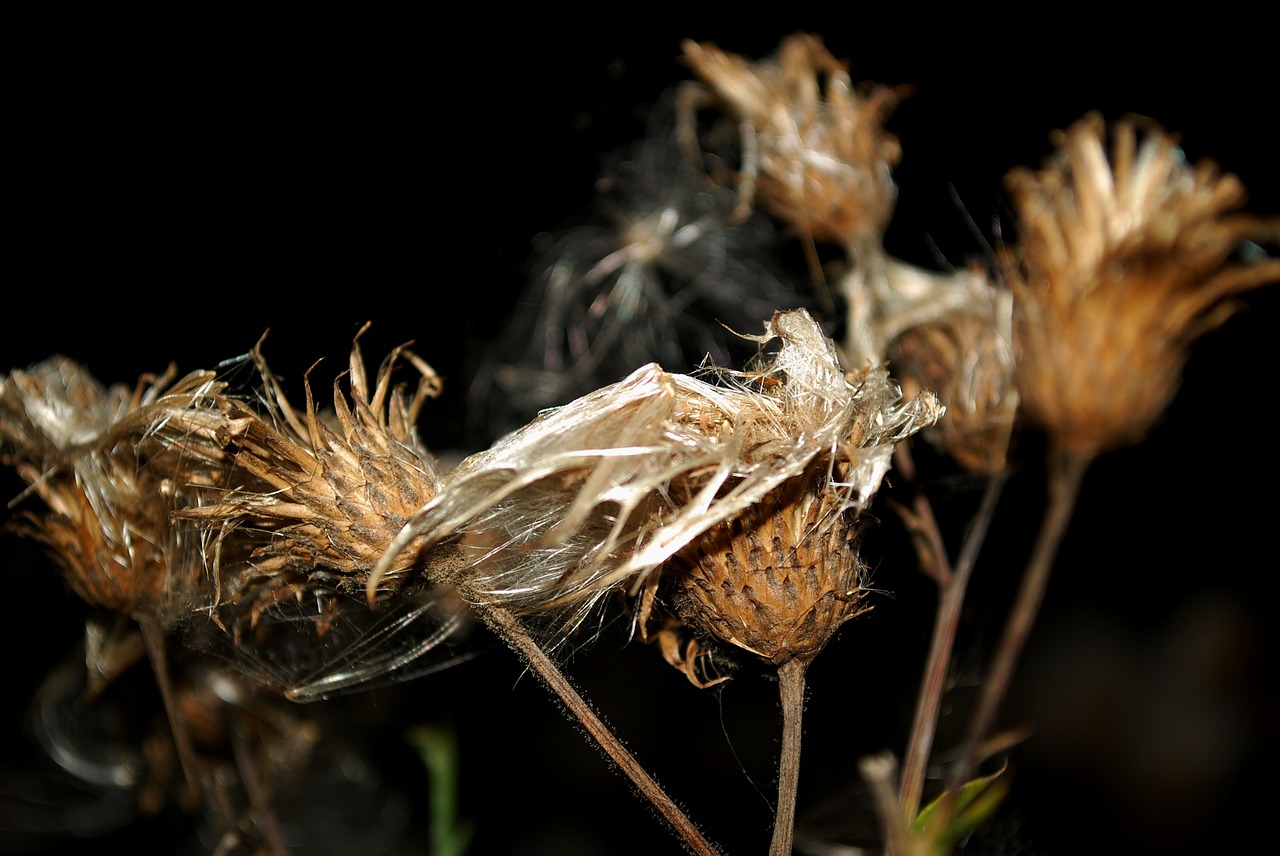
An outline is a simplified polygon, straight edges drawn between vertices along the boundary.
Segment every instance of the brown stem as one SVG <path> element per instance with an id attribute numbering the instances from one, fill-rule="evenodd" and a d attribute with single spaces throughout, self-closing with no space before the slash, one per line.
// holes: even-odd
<path id="1" fill-rule="evenodd" d="M 244 722 L 233 723 L 231 736 L 234 755 L 249 804 L 250 818 L 265 843 L 265 853 L 274 856 L 285 856 L 288 850 L 281 835 L 278 821 L 260 777 L 257 762 L 247 744 L 245 733 L 251 730 L 256 736 L 258 729 L 245 727 Z"/>
<path id="2" fill-rule="evenodd" d="M 949 779 L 948 792 L 954 797 L 961 783 L 969 779 L 980 762 L 984 744 L 994 723 L 996 714 L 1008 690 L 1018 661 L 1042 603 L 1055 558 L 1075 506 L 1084 475 L 1093 458 L 1063 451 L 1054 451 L 1049 457 L 1048 499 L 1040 531 L 988 675 L 983 682 L 977 710 L 972 721 L 962 762 L 954 768 Z"/>
<path id="3" fill-rule="evenodd" d="M 512 613 L 500 607 L 488 606 L 482 610 L 483 617 L 514 648 L 557 695 L 582 725 L 665 818 L 698 856 L 719 856 L 716 848 L 705 839 L 697 828 L 604 723 Z"/>
<path id="4" fill-rule="evenodd" d="M 932 639 L 905 757 L 899 798 L 901 810 L 908 823 L 912 822 L 919 811 L 926 768 L 936 734 L 940 707 L 946 684 L 946 677 L 968 583 L 978 554 L 985 539 L 1000 494 L 1007 477 L 1007 471 L 1002 470 L 990 480 L 966 537 L 952 575 L 941 585 Z"/>
<path id="5" fill-rule="evenodd" d="M 780 666 L 778 670 L 781 706 L 783 714 L 783 728 L 779 770 L 778 795 L 774 829 L 769 856 L 790 856 L 793 844 L 797 791 L 799 772 L 806 671 L 809 662 L 794 657 Z"/>

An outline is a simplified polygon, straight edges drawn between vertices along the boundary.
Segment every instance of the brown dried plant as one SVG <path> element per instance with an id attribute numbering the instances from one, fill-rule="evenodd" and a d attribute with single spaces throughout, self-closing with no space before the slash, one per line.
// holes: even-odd
<path id="1" fill-rule="evenodd" d="M 315 628 L 311 645 L 343 643 L 328 639 L 338 621 L 375 622 L 368 606 L 395 601 L 397 608 L 375 618 L 390 637 L 396 625 L 430 618 L 435 630 L 405 647 L 366 645 L 367 655 L 348 662 L 333 649 L 333 663 L 310 655 L 305 672 L 293 673 L 283 664 L 275 663 L 276 680 L 291 700 L 313 699 L 386 673 L 422 667 L 415 661 L 465 626 L 466 614 L 451 588 L 433 586 L 416 551 L 406 550 L 382 589 L 365 597 L 367 574 L 408 518 L 434 496 L 440 480 L 439 465 L 420 441 L 416 426 L 423 404 L 440 393 L 440 379 L 426 362 L 402 347 L 387 356 L 371 387 L 357 338 L 345 374 L 352 391 L 348 398 L 335 379 L 332 410 L 322 416 L 306 380 L 306 406 L 301 413 L 292 407 L 268 366 L 259 346 L 251 352 L 264 385 L 259 408 L 222 394 L 206 417 L 217 420 L 208 451 L 233 461 L 228 481 L 201 494 L 201 502 L 176 513 L 204 531 L 211 572 L 218 584 L 211 610 L 241 647 L 263 649 L 284 640 L 270 640 L 276 631 L 297 632 L 297 612 Z M 408 362 L 420 375 L 412 394 L 392 380 L 400 361 Z M 264 655 L 260 664 L 270 673 L 272 656 Z"/>
<path id="2" fill-rule="evenodd" d="M 72 590 L 93 610 L 86 622 L 82 676 L 65 666 L 52 673 L 36 698 L 40 736 L 71 772 L 90 767 L 93 747 L 81 746 L 76 731 L 87 730 L 89 718 L 111 719 L 97 710 L 116 706 L 108 691 L 143 656 L 148 657 L 166 714 L 158 729 L 132 750 L 141 760 L 124 760 L 113 765 L 112 785 L 135 787 L 140 810 L 151 814 L 164 805 L 170 771 L 180 768 L 187 784 L 187 802 L 201 810 L 226 841 L 283 852 L 264 795 L 273 788 L 280 764 L 269 761 L 263 743 L 231 749 L 230 742 L 243 741 L 248 717 L 258 731 L 273 731 L 271 719 L 227 699 L 233 677 L 171 664 L 172 641 L 208 602 L 210 588 L 195 534 L 172 523 L 172 516 L 207 486 L 221 482 L 229 462 L 210 445 L 196 458 L 187 453 L 202 444 L 199 420 L 188 420 L 217 396 L 225 385 L 210 372 L 194 372 L 174 383 L 175 370 L 142 379 L 136 387 L 101 386 L 83 366 L 57 356 L 25 371 L 13 371 L 0 386 L 0 446 L 5 464 L 13 466 L 47 510 L 25 512 L 13 521 L 14 530 L 45 545 Z M 274 745 L 296 762 L 302 732 L 291 727 L 293 748 Z M 128 711 L 127 720 L 148 721 L 145 711 Z M 223 686 L 223 700 L 213 700 L 211 681 Z"/>
<path id="3" fill-rule="evenodd" d="M 1108 156 L 1103 119 L 1092 113 L 1054 137 L 1060 153 L 1041 171 L 1015 169 L 1007 178 L 1023 235 L 1016 248 L 1004 254 L 1003 274 L 1014 294 L 1018 387 L 1027 417 L 1044 427 L 1060 449 L 1086 457 L 1141 439 L 1163 412 L 1176 389 L 1190 342 L 1224 322 L 1235 310 L 1230 297 L 1280 279 L 1280 260 L 1268 259 L 1253 263 L 1230 261 L 1246 240 L 1280 240 L 1280 220 L 1267 221 L 1239 212 L 1246 198 L 1242 182 L 1205 161 L 1194 167 L 1186 164 L 1172 136 L 1152 128 L 1140 142 L 1134 121 L 1117 123 Z"/>
<path id="4" fill-rule="evenodd" d="M 836 59 L 815 35 L 799 34 L 783 39 L 776 56 L 755 63 L 710 44 L 687 40 L 682 44 L 685 59 L 725 111 L 741 124 L 744 148 L 739 209 L 743 214 L 756 202 L 804 236 L 858 250 L 868 244 L 878 244 L 894 206 L 897 191 L 890 174 L 902 155 L 898 140 L 882 126 L 907 90 L 882 86 L 854 88 L 846 64 Z M 706 93 L 692 88 L 686 98 L 706 100 Z"/>
<path id="5" fill-rule="evenodd" d="M 1085 472 L 1097 455 L 1144 438 L 1174 395 L 1191 342 L 1232 315 L 1234 296 L 1280 279 L 1280 260 L 1245 261 L 1242 243 L 1280 240 L 1280 222 L 1242 214 L 1243 186 L 1210 164 L 1187 166 L 1172 136 L 1128 120 L 1115 126 L 1109 148 L 1101 117 L 1092 114 L 1053 138 L 1061 150 L 1043 170 L 1015 169 L 1006 180 L 1020 219 L 1020 242 L 1000 250 L 998 271 L 928 272 L 889 256 L 881 242 L 899 192 L 892 176 L 904 150 L 886 125 L 907 88 L 852 84 L 848 68 L 813 35 L 795 34 L 759 62 L 690 40 L 682 55 L 700 82 L 682 87 L 680 141 L 697 164 L 665 172 L 658 203 L 621 208 L 614 235 L 580 234 L 547 266 L 548 312 L 537 319 L 534 347 L 502 367 L 498 385 L 538 407 L 659 341 L 674 354 L 674 336 L 651 336 L 641 319 L 700 324 L 687 307 L 745 303 L 751 276 L 731 228 L 759 209 L 800 237 L 815 281 L 824 278 L 815 243 L 838 246 L 847 334 L 836 344 L 806 311 L 777 312 L 754 337 L 762 355 L 742 372 L 712 367 L 693 377 L 650 365 L 549 411 L 446 473 L 423 445 L 415 429 L 425 402 L 441 392 L 435 371 L 405 347 L 391 352 L 370 382 L 357 338 L 327 411 L 304 378 L 305 406 L 293 407 L 258 346 L 251 355 L 263 382 L 257 399 L 234 397 L 212 373 L 144 378 L 135 389 L 99 387 L 79 365 L 58 358 L 9 376 L 0 387 L 0 450 L 49 511 L 24 513 L 12 526 L 47 547 L 78 597 L 122 621 L 89 623 L 89 700 L 100 697 L 131 663 L 149 654 L 168 712 L 173 739 L 148 748 L 158 771 L 177 762 L 230 843 L 284 851 L 271 819 L 271 793 L 324 738 L 300 713 L 263 709 L 264 698 L 308 701 L 383 679 L 404 680 L 436 666 L 472 618 L 488 624 L 543 678 L 697 854 L 717 851 L 577 693 L 555 662 L 621 601 L 634 631 L 699 688 L 725 681 L 733 662 L 753 658 L 778 670 L 784 729 L 772 855 L 792 851 L 806 669 L 845 623 L 870 609 L 869 572 L 859 552 L 865 514 L 892 463 L 908 486 L 915 478 L 908 438 L 926 432 L 989 487 L 954 566 L 921 489 L 905 520 L 918 531 L 922 570 L 939 583 L 938 616 L 901 775 L 891 755 L 865 760 L 862 770 L 878 800 L 888 855 L 942 856 L 975 814 L 965 801 L 1000 777 L 978 774 L 999 739 L 990 733 L 1036 614 Z M 1049 434 L 1049 498 L 1038 538 L 957 763 L 923 810 L 925 776 L 967 582 L 1005 478 L 1017 414 Z M 171 676 L 167 656 L 179 629 L 203 646 L 219 635 L 270 687 L 204 665 Z M 698 110 L 720 109 L 739 145 L 731 179 L 718 166 L 729 148 L 697 133 Z M 240 755 L 251 732 L 261 739 L 244 761 L 216 767 L 204 746 L 232 742 Z M 667 269 L 696 271 L 704 292 L 665 293 Z M 311 656 L 298 668 L 277 663 L 299 627 Z M 663 138 L 628 168 L 662 167 L 673 141 Z M 414 391 L 395 384 L 393 373 L 406 362 L 419 372 Z"/>
<path id="6" fill-rule="evenodd" d="M 212 396 L 221 387 L 211 373 L 196 372 L 174 384 L 175 368 L 157 377 L 144 377 L 134 389 L 121 385 L 104 388 L 80 365 L 58 356 L 29 369 L 10 373 L 0 388 L 0 440 L 4 462 L 15 469 L 49 510 L 24 513 L 14 524 L 21 533 L 46 545 L 74 592 L 91 606 L 130 616 L 145 614 L 167 622 L 193 606 L 205 578 L 194 549 L 170 523 L 169 516 L 193 481 L 212 476 L 188 470 L 186 463 L 153 436 L 174 410 L 180 411 Z"/>
<path id="7" fill-rule="evenodd" d="M 915 818 L 951 645 L 969 574 L 1006 474 L 1006 459 L 1019 408 L 1051 437 L 1051 495 L 1043 531 L 974 721 L 964 760 L 952 770 L 951 799 L 974 768 L 1031 621 L 1084 470 L 1096 454 L 1143 438 L 1171 400 L 1191 341 L 1230 317 L 1233 296 L 1280 278 L 1280 260 L 1230 261 L 1244 241 L 1280 241 L 1280 223 L 1237 213 L 1245 198 L 1239 181 L 1210 165 L 1186 166 L 1173 138 L 1155 130 L 1139 143 L 1133 123 L 1120 123 L 1108 158 L 1100 116 L 1090 116 L 1058 137 L 1061 155 L 1041 173 L 1015 169 L 1007 179 L 1024 233 L 1016 248 L 1001 250 L 998 278 L 976 268 L 947 276 L 922 271 L 888 256 L 879 243 L 896 195 L 890 172 L 902 154 L 896 140 L 881 128 L 893 99 L 861 103 L 850 96 L 847 74 L 814 36 L 785 39 L 776 56 L 754 63 L 711 46 L 685 42 L 685 57 L 709 90 L 686 100 L 716 101 L 738 125 L 743 151 L 740 208 L 755 202 L 809 239 L 840 244 L 849 262 L 839 286 L 848 303 L 847 334 L 841 346 L 848 367 L 891 363 L 910 389 L 936 389 L 949 414 L 935 430 L 944 447 L 964 468 L 989 478 L 989 488 L 970 535 L 954 567 L 922 493 L 904 516 L 917 534 L 923 567 L 941 586 L 938 618 L 895 814 Z M 946 834 L 954 803 L 935 815 L 931 834 Z M 907 480 L 915 470 L 904 445 L 897 454 Z M 861 212 L 861 228 L 849 225 L 855 218 L 834 216 L 836 212 Z M 912 836 L 898 828 L 897 848 L 909 847 Z"/>
<path id="8" fill-rule="evenodd" d="M 986 301 L 972 300 L 969 304 L 930 322 L 908 328 L 889 344 L 889 359 L 906 389 L 922 388 L 935 390 L 948 413 L 930 433 L 955 461 L 971 472 L 992 476 L 1004 470 L 1018 406 L 1014 372 L 1011 301 L 1007 292 L 988 288 Z"/>
<path id="9" fill-rule="evenodd" d="M 1017 246 L 1002 253 L 1003 273 L 1014 295 L 1015 377 L 1025 413 L 1050 438 L 1048 496 L 1042 524 L 992 664 L 986 674 L 960 762 L 951 771 L 941 808 L 919 836 L 911 836 L 892 817 L 886 820 L 897 853 L 933 852 L 955 815 L 963 786 L 986 753 L 990 731 L 1040 607 L 1059 546 L 1071 517 L 1085 473 L 1098 454 L 1142 439 L 1160 417 L 1176 389 L 1191 341 L 1224 322 L 1236 310 L 1228 299 L 1247 290 L 1280 281 L 1280 260 L 1230 261 L 1245 241 L 1280 241 L 1280 224 L 1237 212 L 1246 198 L 1240 181 L 1205 161 L 1194 168 L 1185 162 L 1172 137 L 1155 128 L 1140 143 L 1134 121 L 1116 123 L 1109 157 L 1103 119 L 1092 113 L 1055 137 L 1059 152 L 1039 173 L 1017 168 L 1007 176 L 1023 235 Z M 904 817 L 915 817 L 908 800 Z"/>

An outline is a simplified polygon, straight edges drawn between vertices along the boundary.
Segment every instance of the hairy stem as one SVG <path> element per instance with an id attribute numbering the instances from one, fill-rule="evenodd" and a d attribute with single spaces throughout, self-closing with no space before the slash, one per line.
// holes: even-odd
<path id="1" fill-rule="evenodd" d="M 799 772 L 806 671 L 808 662 L 795 657 L 779 667 L 780 700 L 783 716 L 783 728 L 779 770 L 778 797 L 770 856 L 789 856 L 792 851 Z"/>
<path id="2" fill-rule="evenodd" d="M 514 648 L 557 695 L 588 732 L 675 829 L 693 851 L 700 856 L 718 856 L 718 850 L 705 839 L 696 827 L 645 769 L 623 745 L 583 698 L 512 613 L 500 607 L 486 606 L 482 612 L 484 619 Z"/>

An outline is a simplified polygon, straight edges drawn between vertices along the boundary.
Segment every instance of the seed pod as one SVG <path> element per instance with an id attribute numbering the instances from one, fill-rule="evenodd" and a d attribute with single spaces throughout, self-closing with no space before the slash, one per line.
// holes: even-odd
<path id="1" fill-rule="evenodd" d="M 863 612 L 866 568 L 857 555 L 857 521 L 844 507 L 839 492 L 829 488 L 822 470 L 811 470 L 767 494 L 760 503 L 735 518 L 715 526 L 680 554 L 671 577 L 675 610 L 685 624 L 701 636 L 745 650 L 776 666 L 795 658 L 806 662 L 816 656 L 844 622 Z"/>

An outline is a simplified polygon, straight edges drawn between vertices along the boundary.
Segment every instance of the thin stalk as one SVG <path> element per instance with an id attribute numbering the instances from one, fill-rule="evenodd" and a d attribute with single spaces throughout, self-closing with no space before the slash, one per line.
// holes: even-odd
<path id="1" fill-rule="evenodd" d="M 793 657 L 778 668 L 783 727 L 779 771 L 778 796 L 770 856 L 788 856 L 792 853 L 799 772 L 806 671 L 809 662 Z"/>
<path id="2" fill-rule="evenodd" d="M 675 829 L 697 856 L 718 856 L 718 850 L 704 838 L 697 828 L 598 716 L 512 613 L 500 607 L 486 606 L 481 612 L 484 619 L 524 658 L 527 663 L 557 695 L 588 732 Z"/>
<path id="3" fill-rule="evenodd" d="M 1010 686 L 1015 669 L 1042 603 L 1057 553 L 1073 512 L 1084 476 L 1093 457 L 1057 450 L 1049 456 L 1048 499 L 1040 531 L 988 675 L 983 682 L 977 710 L 971 724 L 962 763 L 953 768 L 947 790 L 953 799 L 960 785 L 971 777 L 981 760 L 984 745 L 995 720 L 996 714 Z"/>
<path id="4" fill-rule="evenodd" d="M 137 620 L 162 700 L 184 777 L 193 796 L 204 803 L 205 792 L 196 768 L 196 755 L 190 733 L 178 707 L 168 665 L 167 644 L 164 633 L 156 620 L 148 616 L 138 616 Z"/>
<path id="5" fill-rule="evenodd" d="M 940 586 L 939 599 L 931 644 L 922 681 L 904 763 L 899 797 L 901 810 L 909 824 L 919 812 L 925 774 L 936 734 L 940 707 L 946 684 L 946 678 L 969 579 L 993 517 L 995 508 L 1007 478 L 1007 471 L 1003 470 L 990 478 L 952 573 Z"/>

